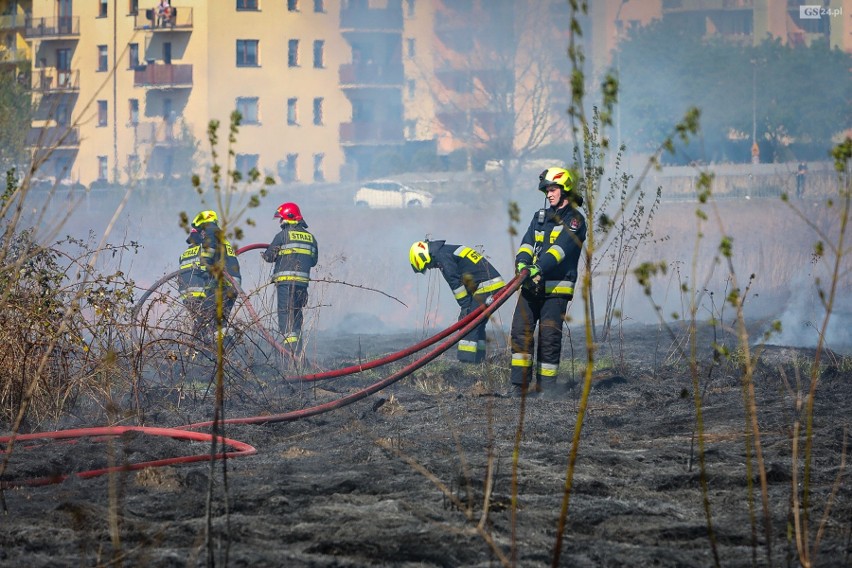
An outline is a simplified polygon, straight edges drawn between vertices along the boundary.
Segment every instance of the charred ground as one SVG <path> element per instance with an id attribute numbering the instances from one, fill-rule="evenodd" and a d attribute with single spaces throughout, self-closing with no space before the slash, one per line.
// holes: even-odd
<path id="1" fill-rule="evenodd" d="M 483 366 L 462 366 L 446 354 L 412 376 L 367 399 L 335 411 L 295 422 L 225 427 L 225 435 L 256 446 L 258 455 L 209 464 L 182 465 L 3 491 L 5 510 L 0 527 L 0 564 L 7 566 L 192 566 L 209 564 L 208 549 L 216 566 L 495 566 L 514 558 L 520 566 L 551 565 L 581 387 L 581 365 L 572 368 L 566 342 L 561 396 L 525 399 L 522 426 L 519 399 L 506 397 L 507 355 L 499 354 Z M 707 566 L 715 563 L 702 497 L 692 376 L 687 358 L 676 349 L 686 337 L 673 338 L 657 326 L 629 327 L 623 340 L 598 353 L 613 366 L 596 370 L 583 429 L 561 556 L 561 566 Z M 713 540 L 722 566 L 768 565 L 796 565 L 795 544 L 790 541 L 793 425 L 798 417 L 797 392 L 806 393 L 812 351 L 773 347 L 763 351 L 754 376 L 770 510 L 770 544 L 764 526 L 757 469 L 749 471 L 742 381 L 736 360 L 713 366 L 709 336 L 700 338 L 699 386 L 703 402 L 706 471 Z M 827 504 L 832 505 L 821 536 L 816 566 L 850 565 L 852 497 L 842 463 L 852 444 L 846 436 L 852 399 L 848 359 L 824 353 L 814 417 L 813 464 L 809 486 L 811 546 Z M 255 362 L 229 369 L 225 418 L 275 413 L 310 406 L 356 389 L 388 373 L 291 387 L 278 382 L 273 367 Z M 134 462 L 190 453 L 185 443 L 130 434 L 111 445 L 95 442 L 41 446 L 15 452 L 5 479 L 78 471 L 106 465 L 109 447 L 118 461 Z M 179 391 L 167 385 L 148 391 L 147 425 L 176 426 L 212 418 L 212 396 L 205 393 L 210 369 L 195 368 L 196 387 Z M 334 368 L 355 362 L 367 352 L 385 353 L 416 342 L 410 334 L 377 336 L 327 336 L 318 339 L 319 366 Z M 212 548 L 205 546 L 211 471 L 214 487 L 210 501 Z M 513 499 L 513 447 L 520 438 L 516 493 Z"/>

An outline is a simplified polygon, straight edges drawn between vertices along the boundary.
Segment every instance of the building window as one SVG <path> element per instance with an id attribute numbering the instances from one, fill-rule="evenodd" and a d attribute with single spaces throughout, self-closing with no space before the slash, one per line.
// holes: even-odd
<path id="1" fill-rule="evenodd" d="M 127 163 L 126 172 L 129 178 L 139 173 L 140 169 L 140 162 L 138 154 L 128 154 L 127 159 Z"/>
<path id="2" fill-rule="evenodd" d="M 259 65 L 258 60 L 258 40 L 236 40 L 236 65 L 239 67 L 256 67 Z"/>
<path id="3" fill-rule="evenodd" d="M 317 182 L 321 182 L 325 181 L 323 169 L 323 165 L 324 155 L 323 153 L 313 154 L 313 181 Z"/>
<path id="4" fill-rule="evenodd" d="M 323 125 L 323 103 L 324 99 L 322 97 L 318 97 L 313 99 L 313 125 Z"/>
<path id="5" fill-rule="evenodd" d="M 406 49 L 407 57 L 412 58 L 415 56 L 415 38 L 407 38 L 406 41 Z"/>
<path id="6" fill-rule="evenodd" d="M 416 139 L 416 127 L 417 123 L 416 120 L 408 120 L 404 122 L 405 131 L 405 135 L 406 139 L 411 140 Z"/>
<path id="7" fill-rule="evenodd" d="M 415 0 L 406 0 L 406 16 L 409 17 L 414 17 L 415 15 Z"/>
<path id="8" fill-rule="evenodd" d="M 108 176 L 108 160 L 107 156 L 97 156 L 98 166 L 98 180 L 106 180 Z"/>
<path id="9" fill-rule="evenodd" d="M 313 64 L 314 68 L 325 68 L 324 59 L 324 40 L 315 40 L 313 46 Z"/>
<path id="10" fill-rule="evenodd" d="M 139 65 L 139 47 L 138 43 L 130 43 L 128 46 L 128 63 L 130 69 L 136 69 Z"/>
<path id="11" fill-rule="evenodd" d="M 324 13 L 325 11 L 325 1 L 323 0 L 314 0 L 313 5 L 314 3 L 314 12 L 317 13 Z"/>
<path id="12" fill-rule="evenodd" d="M 288 98 L 287 103 L 287 125 L 298 125 L 298 119 L 297 98 Z"/>
<path id="13" fill-rule="evenodd" d="M 137 125 L 139 122 L 139 99 L 129 99 L 129 123 L 132 125 Z"/>
<path id="14" fill-rule="evenodd" d="M 258 104 L 259 100 L 258 97 L 240 97 L 236 99 L 236 109 L 242 116 L 242 124 L 246 125 L 255 124 L 259 124 Z"/>
<path id="15" fill-rule="evenodd" d="M 278 174 L 283 182 L 293 182 L 298 181 L 298 172 L 297 168 L 298 154 L 287 154 L 286 159 L 279 162 L 278 165 Z"/>
<path id="16" fill-rule="evenodd" d="M 103 72 L 108 71 L 108 53 L 106 45 L 100 45 L 97 47 L 98 53 L 98 64 L 97 71 Z"/>
<path id="17" fill-rule="evenodd" d="M 137 0 L 129 0 L 128 14 L 131 15 L 137 15 L 138 13 L 138 9 L 139 1 Z"/>
<path id="18" fill-rule="evenodd" d="M 299 40 L 295 39 L 288 40 L 288 63 L 289 67 L 297 67 L 299 64 Z"/>
<path id="19" fill-rule="evenodd" d="M 412 99 L 415 97 L 416 87 L 416 82 L 413 78 L 406 81 L 407 93 L 408 98 Z"/>
<path id="20" fill-rule="evenodd" d="M 107 126 L 108 114 L 108 104 L 106 100 L 97 100 L 97 126 L 102 127 Z"/>
<path id="21" fill-rule="evenodd" d="M 108 0 L 100 0 L 99 3 L 98 14 L 97 18 L 103 18 L 107 17 L 108 13 Z"/>
<path id="22" fill-rule="evenodd" d="M 62 100 L 57 103 L 56 110 L 54 114 L 54 118 L 57 125 L 64 126 L 70 125 L 70 118 L 71 114 L 70 109 L 70 105 L 68 101 Z"/>
<path id="23" fill-rule="evenodd" d="M 298 12 L 299 10 L 299 1 L 297 0 L 287 0 L 288 11 L 293 12 Z"/>
<path id="24" fill-rule="evenodd" d="M 236 10 L 258 10 L 258 0 L 237 0 L 236 5 Z"/>
<path id="25" fill-rule="evenodd" d="M 258 168 L 259 158 L 259 154 L 236 154 L 235 159 L 235 170 L 241 173 L 245 179 L 249 176 L 249 172 Z"/>

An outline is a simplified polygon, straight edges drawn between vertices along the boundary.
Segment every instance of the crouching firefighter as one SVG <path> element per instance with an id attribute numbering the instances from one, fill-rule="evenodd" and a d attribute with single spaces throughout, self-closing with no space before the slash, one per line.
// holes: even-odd
<path id="1" fill-rule="evenodd" d="M 513 394 L 522 395 L 532 388 L 536 393 L 555 389 L 561 353 L 563 325 L 569 302 L 573 297 L 578 274 L 578 263 L 586 232 L 586 221 L 580 210 L 583 197 L 575 190 L 573 175 L 562 167 L 551 167 L 540 174 L 538 190 L 546 194 L 548 207 L 537 212 L 523 237 L 515 259 L 517 273 L 527 268 L 529 273 L 522 287 L 514 313 L 511 328 L 511 379 Z M 536 325 L 538 332 L 536 356 L 533 361 Z M 531 371 L 535 362 L 535 387 Z"/>
<path id="2" fill-rule="evenodd" d="M 272 281 L 276 286 L 279 330 L 295 358 L 301 358 L 303 348 L 301 332 L 303 323 L 303 310 L 307 303 L 311 269 L 318 263 L 318 246 L 314 235 L 307 230 L 308 226 L 296 204 L 288 202 L 280 205 L 273 217 L 280 220 L 280 231 L 261 255 L 266 262 L 274 263 Z"/>
<path id="3" fill-rule="evenodd" d="M 209 276 L 202 310 L 207 324 L 205 339 L 214 339 L 213 333 L 222 328 L 225 336 L 231 332 L 227 327 L 230 313 L 236 301 L 238 293 L 231 281 L 231 279 L 239 286 L 241 282 L 240 264 L 233 247 L 218 224 L 218 216 L 216 211 L 201 211 L 193 220 L 192 225 L 201 235 L 201 261 L 204 265 Z M 221 301 L 221 313 L 219 310 Z"/>
<path id="4" fill-rule="evenodd" d="M 443 275 L 461 309 L 459 319 L 461 320 L 480 305 L 491 303 L 493 294 L 505 286 L 501 276 L 485 257 L 470 247 L 461 245 L 447 244 L 443 240 L 415 242 L 410 249 L 410 263 L 415 273 L 424 273 L 426 269 L 438 268 Z M 486 329 L 487 319 L 472 330 L 457 344 L 457 355 L 459 362 L 478 363 L 485 360 L 486 352 Z"/>
<path id="5" fill-rule="evenodd" d="M 209 283 L 210 276 L 207 270 L 207 266 L 202 261 L 202 235 L 196 228 L 192 228 L 186 240 L 188 247 L 180 256 L 178 279 L 179 297 L 193 321 L 192 333 L 194 337 L 201 338 L 208 321 L 203 312 L 203 306 Z"/>

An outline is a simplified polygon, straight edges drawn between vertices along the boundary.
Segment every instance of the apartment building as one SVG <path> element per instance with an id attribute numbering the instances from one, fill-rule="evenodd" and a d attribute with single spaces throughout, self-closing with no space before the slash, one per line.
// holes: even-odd
<path id="1" fill-rule="evenodd" d="M 691 34 L 707 37 L 716 36 L 746 45 L 757 45 L 769 37 L 779 39 L 784 45 L 809 45 L 816 41 L 824 41 L 831 47 L 852 53 L 852 0 L 605 0 L 590 2 L 591 30 L 591 53 L 595 68 L 599 70 L 610 64 L 611 55 L 615 47 L 631 27 L 645 25 L 655 19 L 665 19 Z M 820 9 L 818 13 L 813 12 L 814 8 Z"/>
<path id="2" fill-rule="evenodd" d="M 34 120 L 28 138 L 42 175 L 93 184 L 145 179 L 165 180 L 188 175 L 210 155 L 207 130 L 210 120 L 221 122 L 219 156 L 227 156 L 227 127 L 231 112 L 238 109 L 243 117 L 232 166 L 244 172 L 253 167 L 286 183 L 333 182 L 371 177 L 392 161 L 404 164 L 418 154 L 449 155 L 467 152 L 468 157 L 501 157 L 567 138 L 565 118 L 570 98 L 567 55 L 570 15 L 564 0 L 175 0 L 166 20 L 156 13 L 157 0 L 0 0 L 1 67 L 29 66 L 29 72 L 17 74 L 33 88 Z M 757 42 L 767 34 L 795 43 L 825 38 L 848 51 L 852 0 L 830 0 L 827 6 L 841 14 L 833 19 L 801 20 L 798 0 L 603 0 L 590 3 L 590 14 L 580 20 L 586 33 L 578 41 L 597 70 L 607 67 L 611 51 L 631 26 L 644 25 L 656 18 L 672 18 L 699 34 L 722 34 L 735 40 Z"/>
<path id="3" fill-rule="evenodd" d="M 211 119 L 221 122 L 219 156 L 226 159 L 229 116 L 238 109 L 243 117 L 232 166 L 244 172 L 254 167 L 288 181 L 336 181 L 344 161 L 337 128 L 350 119 L 350 105 L 339 85 L 338 69 L 348 61 L 350 52 L 340 32 L 338 4 L 324 0 L 260 2 L 256 0 L 183 0 L 172 2 L 168 19 L 158 16 L 154 0 L 33 0 L 16 4 L 29 15 L 24 33 L 32 52 L 32 82 L 35 116 L 29 142 L 36 148 L 51 150 L 40 170 L 44 175 L 68 178 L 87 184 L 100 180 L 110 182 L 144 178 L 165 180 L 189 174 L 196 158 L 209 154 L 207 128 Z"/>

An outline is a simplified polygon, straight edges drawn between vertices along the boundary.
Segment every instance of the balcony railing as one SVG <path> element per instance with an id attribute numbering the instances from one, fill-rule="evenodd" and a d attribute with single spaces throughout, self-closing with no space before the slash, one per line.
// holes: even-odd
<path id="1" fill-rule="evenodd" d="M 191 31 L 193 27 L 193 7 L 173 6 L 171 10 L 171 14 L 169 18 L 160 19 L 157 15 L 156 9 L 148 9 L 138 12 L 134 17 L 134 29 L 158 32 L 184 31 Z"/>
<path id="2" fill-rule="evenodd" d="M 399 64 L 377 65 L 379 64 L 345 64 L 340 66 L 339 71 L 339 82 L 343 85 L 367 85 L 371 86 L 380 85 L 402 85 L 404 81 L 404 75 L 403 66 Z"/>
<path id="3" fill-rule="evenodd" d="M 79 91 L 79 70 L 62 70 L 54 68 L 42 68 L 36 70 L 32 78 L 32 89 L 37 92 L 48 93 L 53 93 L 72 92 Z"/>
<path id="4" fill-rule="evenodd" d="M 0 46 L 0 64 L 16 64 L 21 62 L 28 61 L 28 53 L 22 49 L 5 49 Z"/>
<path id="5" fill-rule="evenodd" d="M 134 86 L 139 87 L 172 89 L 181 88 L 191 88 L 193 84 L 193 64 L 162 64 L 157 63 L 137 68 L 134 72 Z"/>
<path id="6" fill-rule="evenodd" d="M 391 8 L 373 9 L 356 6 L 341 9 L 340 26 L 342 30 L 397 30 L 402 31 L 403 27 L 403 15 L 401 7 L 398 2 L 396 7 Z"/>
<path id="7" fill-rule="evenodd" d="M 28 20 L 31 19 L 31 14 L 27 13 L 28 14 L 18 14 L 4 15 L 0 16 L 0 30 L 12 30 L 25 28 Z"/>
<path id="8" fill-rule="evenodd" d="M 27 20 L 24 32 L 25 37 L 29 39 L 66 39 L 80 36 L 80 32 L 79 28 L 80 20 L 79 16 L 62 16 L 64 17 L 44 18 L 31 18 Z"/>
<path id="9" fill-rule="evenodd" d="M 137 144 L 160 146 L 171 146 L 179 141 L 180 130 L 174 121 L 161 120 L 159 121 L 148 121 L 139 123 L 136 127 L 136 138 Z"/>
<path id="10" fill-rule="evenodd" d="M 79 146 L 79 128 L 66 126 L 56 126 L 52 127 L 35 127 L 30 129 L 27 135 L 26 142 L 29 147 L 44 149 L 49 148 L 75 148 Z"/>
<path id="11" fill-rule="evenodd" d="M 401 122 L 397 123 L 355 122 L 349 123 L 341 123 L 339 131 L 341 143 L 354 144 L 380 144 L 403 143 L 403 126 Z"/>

